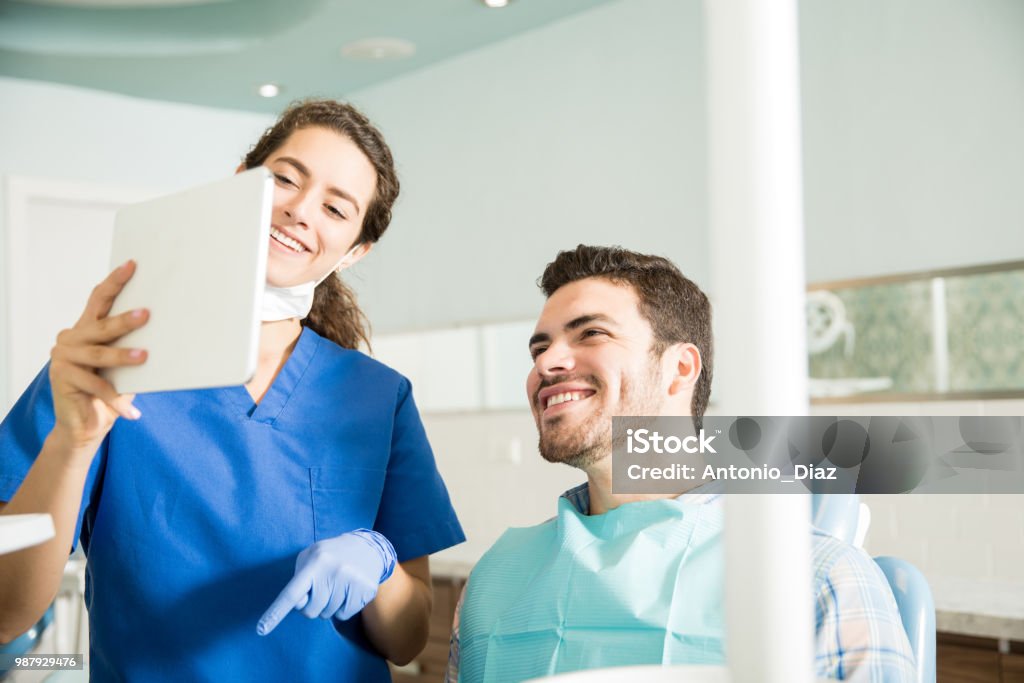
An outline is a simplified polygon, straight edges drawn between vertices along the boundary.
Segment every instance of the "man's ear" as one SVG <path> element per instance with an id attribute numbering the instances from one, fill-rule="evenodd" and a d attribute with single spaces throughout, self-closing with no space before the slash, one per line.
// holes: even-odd
<path id="1" fill-rule="evenodd" d="M 352 249 L 349 255 L 345 257 L 337 270 L 342 270 L 352 266 L 366 256 L 371 250 L 374 243 L 370 242 L 363 242 Z"/>
<path id="2" fill-rule="evenodd" d="M 671 381 L 668 389 L 670 396 L 675 396 L 685 391 L 692 391 L 698 381 L 702 367 L 700 352 L 696 345 L 689 343 L 680 343 L 670 347 L 666 351 L 665 362 L 671 375 Z"/>

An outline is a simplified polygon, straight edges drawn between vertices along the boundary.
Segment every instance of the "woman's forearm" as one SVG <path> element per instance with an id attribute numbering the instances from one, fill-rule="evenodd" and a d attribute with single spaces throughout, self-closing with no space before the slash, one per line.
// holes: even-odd
<path id="1" fill-rule="evenodd" d="M 377 650 L 389 660 L 399 665 L 407 664 L 423 650 L 427 641 L 432 600 L 432 592 L 430 584 L 429 558 L 425 556 L 398 564 L 392 576 L 379 588 L 377 596 L 363 611 L 364 624 L 368 638 Z"/>
<path id="2" fill-rule="evenodd" d="M 39 455 L 15 494 L 0 513 L 6 515 L 37 513 L 49 513 L 53 519 L 56 537 L 42 544 L 0 556 L 0 642 L 5 643 L 17 638 L 40 618 L 56 595 L 70 551 L 86 478 L 97 447 L 74 447 L 54 431 L 47 438 Z"/>

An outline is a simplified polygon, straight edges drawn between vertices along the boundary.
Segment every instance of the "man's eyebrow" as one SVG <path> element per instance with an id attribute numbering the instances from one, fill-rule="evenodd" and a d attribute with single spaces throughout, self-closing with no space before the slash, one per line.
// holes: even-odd
<path id="1" fill-rule="evenodd" d="M 568 331 L 577 329 L 593 322 L 601 322 L 615 324 L 613 319 L 603 314 L 590 314 L 577 317 L 565 324 L 564 329 Z M 529 341 L 529 346 L 531 347 L 538 343 L 543 342 L 550 341 L 550 336 L 546 333 L 537 333 L 532 336 Z"/>
<path id="2" fill-rule="evenodd" d="M 610 317 L 603 314 L 588 314 L 576 318 L 567 323 L 563 328 L 568 331 L 576 329 L 580 327 L 584 326 L 593 322 L 601 322 L 615 324 L 615 321 Z"/>
<path id="3" fill-rule="evenodd" d="M 352 195 L 337 187 L 331 186 L 327 188 L 328 193 L 335 195 L 351 203 L 355 208 L 357 214 L 361 213 L 361 208 L 358 202 Z M 274 160 L 290 164 L 304 177 L 308 177 L 310 173 L 307 167 L 297 159 L 290 157 L 279 157 Z"/>

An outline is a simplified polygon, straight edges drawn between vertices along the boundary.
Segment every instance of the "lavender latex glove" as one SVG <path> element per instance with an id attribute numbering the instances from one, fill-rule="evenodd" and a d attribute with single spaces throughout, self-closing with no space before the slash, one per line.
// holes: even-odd
<path id="1" fill-rule="evenodd" d="M 294 576 L 259 620 L 257 628 L 258 635 L 268 635 L 292 609 L 298 610 L 308 618 L 333 618 L 347 620 L 356 614 L 376 596 L 379 585 L 391 576 L 397 560 L 394 548 L 384 536 L 372 530 L 360 529 L 315 543 L 297 556 Z"/>

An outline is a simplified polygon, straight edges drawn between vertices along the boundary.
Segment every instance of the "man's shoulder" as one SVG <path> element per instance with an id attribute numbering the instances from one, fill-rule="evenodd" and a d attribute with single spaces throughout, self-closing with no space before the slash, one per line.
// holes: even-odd
<path id="1" fill-rule="evenodd" d="M 526 545 L 533 544 L 546 537 L 554 537 L 556 532 L 557 518 L 554 517 L 535 525 L 520 527 L 509 527 L 485 553 L 483 557 L 487 557 L 490 555 L 516 551 Z"/>
<path id="2" fill-rule="evenodd" d="M 833 584 L 846 582 L 886 584 L 884 576 L 874 561 L 864 549 L 830 535 L 815 527 L 812 532 L 812 566 L 814 573 L 815 584 L 819 586 L 826 582 Z"/>
<path id="3" fill-rule="evenodd" d="M 863 549 L 815 529 L 812 551 L 814 560 L 818 675 L 843 679 L 900 681 L 913 680 L 914 657 L 894 598 L 888 582 L 878 565 Z"/>
<path id="4" fill-rule="evenodd" d="M 496 569 L 500 571 L 515 570 L 526 564 L 535 561 L 537 553 L 550 545 L 553 553 L 557 549 L 554 543 L 557 535 L 556 517 L 535 525 L 522 527 L 509 527 L 499 537 L 482 555 L 473 569 L 474 575 L 483 571 L 489 572 Z"/>

